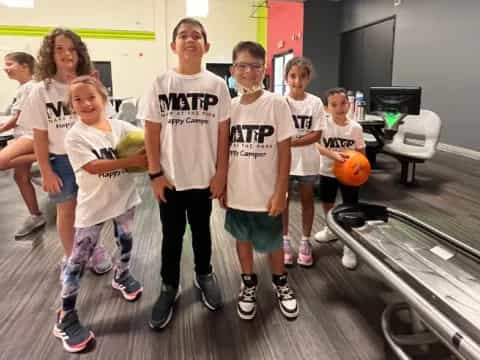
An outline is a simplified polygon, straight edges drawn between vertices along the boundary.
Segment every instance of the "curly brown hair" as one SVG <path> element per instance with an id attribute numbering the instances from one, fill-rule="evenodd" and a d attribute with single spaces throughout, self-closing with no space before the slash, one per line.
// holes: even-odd
<path id="1" fill-rule="evenodd" d="M 58 70 L 54 60 L 55 41 L 56 37 L 62 35 L 71 40 L 78 55 L 78 62 L 76 70 L 76 75 L 90 75 L 94 69 L 90 59 L 86 45 L 76 33 L 68 29 L 62 28 L 54 28 L 49 34 L 45 36 L 37 56 L 38 64 L 35 75 L 36 80 L 40 81 L 53 78 Z"/>

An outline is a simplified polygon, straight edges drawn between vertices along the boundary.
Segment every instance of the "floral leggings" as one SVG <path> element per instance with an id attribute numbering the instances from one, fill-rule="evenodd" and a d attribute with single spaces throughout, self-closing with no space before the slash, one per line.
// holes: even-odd
<path id="1" fill-rule="evenodd" d="M 76 228 L 72 253 L 68 260 L 65 268 L 63 272 L 63 281 L 61 294 L 62 300 L 62 308 L 64 312 L 70 311 L 74 309 L 78 292 L 80 287 L 80 280 L 83 274 L 87 261 L 91 256 L 100 236 L 100 233 L 104 223 L 100 223 L 89 227 L 81 228 Z M 132 245 L 132 233 L 135 209 L 136 208 L 132 208 L 123 214 L 113 219 L 115 236 L 117 245 L 120 251 L 120 255 L 116 260 L 116 270 L 118 274 L 128 270 Z"/>

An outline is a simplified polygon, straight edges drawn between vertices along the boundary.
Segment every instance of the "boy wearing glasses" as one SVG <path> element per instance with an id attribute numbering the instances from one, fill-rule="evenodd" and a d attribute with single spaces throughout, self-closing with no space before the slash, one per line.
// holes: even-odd
<path id="1" fill-rule="evenodd" d="M 227 190 L 225 201 L 227 207 L 225 228 L 236 240 L 237 253 L 242 271 L 240 293 L 238 297 L 237 310 L 239 317 L 246 320 L 253 319 L 256 313 L 256 303 L 257 277 L 253 269 L 253 249 L 268 256 L 271 268 L 273 285 L 281 312 L 288 319 L 297 318 L 299 311 L 295 294 L 289 286 L 283 260 L 282 218 L 281 213 L 285 209 L 290 165 L 290 138 L 296 134 L 288 104 L 283 97 L 262 89 L 262 82 L 265 72 L 265 50 L 259 43 L 246 41 L 238 43 L 233 50 L 233 64 L 230 71 L 235 78 L 240 97 L 233 98 L 231 112 L 230 145 Z"/>
<path id="2" fill-rule="evenodd" d="M 204 306 L 213 311 L 219 309 L 223 304 L 221 292 L 211 265 L 212 246 L 210 228 L 210 217 L 212 209 L 212 198 L 220 198 L 225 191 L 228 162 L 228 136 L 231 98 L 224 80 L 208 71 L 202 69 L 202 57 L 210 49 L 205 28 L 197 19 L 183 18 L 174 29 L 171 49 L 178 57 L 177 67 L 156 78 L 140 104 L 138 118 L 145 120 L 145 141 L 149 172 L 153 192 L 159 203 L 163 235 L 161 269 L 162 284 L 160 294 L 153 307 L 149 325 L 154 329 L 163 329 L 171 320 L 175 302 L 180 294 L 180 263 L 187 218 L 191 229 L 195 268 L 194 285 L 199 289 Z"/>

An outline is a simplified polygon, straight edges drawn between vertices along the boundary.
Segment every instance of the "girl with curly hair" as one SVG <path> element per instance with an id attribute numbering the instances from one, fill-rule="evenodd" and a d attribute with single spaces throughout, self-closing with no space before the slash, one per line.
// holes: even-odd
<path id="1" fill-rule="evenodd" d="M 56 27 L 52 32 L 44 37 L 38 56 L 38 66 L 35 76 L 38 81 L 33 87 L 20 118 L 21 123 L 33 129 L 34 147 L 42 178 L 42 186 L 44 191 L 48 192 L 50 200 L 56 204 L 57 216 L 57 230 L 64 249 L 65 255 L 62 266 L 70 255 L 72 250 L 74 233 L 74 224 L 77 190 L 77 186 L 73 169 L 69 161 L 64 145 L 65 136 L 76 120 L 76 116 L 72 114 L 67 102 L 69 85 L 74 78 L 81 75 L 91 75 L 94 71 L 86 45 L 78 35 L 70 30 Z M 98 273 L 105 273 L 112 268 L 111 258 L 102 246 L 98 246 L 95 250 L 92 259 L 92 270 Z"/>

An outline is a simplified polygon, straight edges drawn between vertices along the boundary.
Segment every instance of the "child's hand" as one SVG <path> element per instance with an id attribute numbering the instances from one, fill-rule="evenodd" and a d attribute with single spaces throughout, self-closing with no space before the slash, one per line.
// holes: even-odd
<path id="1" fill-rule="evenodd" d="M 222 196 L 220 196 L 219 201 L 220 206 L 225 209 L 227 208 L 227 195 L 226 190 Z"/>
<path id="2" fill-rule="evenodd" d="M 285 193 L 278 193 L 276 191 L 270 199 L 267 205 L 267 209 L 269 216 L 277 216 L 281 214 L 284 210 L 286 206 L 287 197 Z"/>
<path id="3" fill-rule="evenodd" d="M 134 155 L 131 158 L 132 162 L 132 166 L 135 167 L 147 168 L 148 166 L 148 162 L 145 149 L 143 148 Z"/>
<path id="4" fill-rule="evenodd" d="M 42 187 L 45 192 L 50 193 L 57 193 L 61 192 L 61 189 L 63 185 L 62 181 L 59 176 L 52 171 L 42 174 Z"/>
<path id="5" fill-rule="evenodd" d="M 226 176 L 216 172 L 210 182 L 210 191 L 212 195 L 211 196 L 212 199 L 219 198 L 224 194 L 226 186 Z"/>
<path id="6" fill-rule="evenodd" d="M 332 158 L 334 161 L 343 162 L 349 157 L 348 155 L 342 152 L 332 152 Z"/>
<path id="7" fill-rule="evenodd" d="M 173 185 L 169 182 L 165 176 L 161 176 L 152 180 L 151 184 L 152 186 L 152 190 L 156 199 L 158 200 L 166 203 L 165 190 L 167 188 L 171 190 L 175 189 L 174 188 Z"/>

